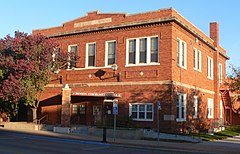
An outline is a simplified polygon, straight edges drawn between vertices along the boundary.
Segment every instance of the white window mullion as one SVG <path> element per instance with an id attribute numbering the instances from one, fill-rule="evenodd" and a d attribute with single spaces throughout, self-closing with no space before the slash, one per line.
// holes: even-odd
<path id="1" fill-rule="evenodd" d="M 186 70 L 187 68 L 187 46 L 185 42 L 184 43 L 184 66 L 183 66 Z"/>
<path id="2" fill-rule="evenodd" d="M 88 47 L 89 49 L 88 44 L 87 42 L 86 47 L 86 54 L 85 59 L 86 57 L 85 63 L 85 67 L 88 67 Z"/>
<path id="3" fill-rule="evenodd" d="M 193 108 L 194 106 L 194 112 L 193 117 L 195 120 L 198 116 L 198 100 L 197 96 L 194 96 L 194 104 Z"/>
<path id="4" fill-rule="evenodd" d="M 129 40 L 127 38 L 126 45 L 126 65 L 129 65 Z"/>
<path id="5" fill-rule="evenodd" d="M 182 114 L 184 114 L 183 118 L 184 116 L 183 120 L 186 120 L 186 116 L 187 110 L 186 112 L 187 108 L 186 109 L 187 101 L 187 94 L 184 94 L 183 97 L 183 103 L 184 113 Z"/>
<path id="6" fill-rule="evenodd" d="M 108 42 L 106 40 L 105 45 L 105 66 L 108 66 L 108 51 L 109 53 L 108 48 Z"/>
<path id="7" fill-rule="evenodd" d="M 182 41 L 180 39 L 179 44 L 179 64 L 181 68 L 182 66 Z"/>
<path id="8" fill-rule="evenodd" d="M 136 63 L 134 64 L 139 64 L 140 62 L 139 63 L 140 60 L 139 55 L 140 57 L 139 46 L 140 45 L 139 41 L 140 43 L 139 39 L 136 39 L 136 52 L 135 61 Z"/>
<path id="9" fill-rule="evenodd" d="M 199 70 L 201 73 L 202 69 L 202 58 L 201 51 L 199 51 L 199 63 L 200 67 L 199 65 Z"/>
<path id="10" fill-rule="evenodd" d="M 147 40 L 147 62 L 148 64 L 151 63 L 151 37 L 148 37 Z"/>

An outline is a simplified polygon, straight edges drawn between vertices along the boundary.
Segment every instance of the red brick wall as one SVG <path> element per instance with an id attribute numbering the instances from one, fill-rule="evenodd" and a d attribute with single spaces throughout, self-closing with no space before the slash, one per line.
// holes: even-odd
<path id="1" fill-rule="evenodd" d="M 219 104 L 220 98 L 219 94 L 218 71 L 218 64 L 220 61 L 223 65 L 223 79 L 225 79 L 226 58 L 220 55 L 214 48 L 214 40 L 207 36 L 173 9 L 165 9 L 151 12 L 132 15 L 118 14 L 100 14 L 96 12 L 87 13 L 88 15 L 66 23 L 59 27 L 33 31 L 33 34 L 40 33 L 47 35 L 59 34 L 65 32 L 89 31 L 97 28 L 101 28 L 127 24 L 135 22 L 143 22 L 149 20 L 172 18 L 176 18 L 181 21 L 182 25 L 175 21 L 141 25 L 114 29 L 103 30 L 81 33 L 74 35 L 56 37 L 62 51 L 68 51 L 68 45 L 77 44 L 78 50 L 79 60 L 77 64 L 77 70 L 61 70 L 59 75 L 63 76 L 63 84 L 71 84 L 73 92 L 113 92 L 123 94 L 119 100 L 120 105 L 119 115 L 128 115 L 128 105 L 132 102 L 155 102 L 160 99 L 163 103 L 163 110 L 160 114 L 161 124 L 163 131 L 177 131 L 173 128 L 185 128 L 199 124 L 199 121 L 191 119 L 192 105 L 192 94 L 198 90 L 202 100 L 199 106 L 201 110 L 201 116 L 205 124 L 203 128 L 210 127 L 213 120 L 206 119 L 207 111 L 207 98 L 214 98 L 214 115 L 215 119 L 219 118 Z M 160 65 L 155 65 L 126 67 L 126 39 L 131 38 L 148 37 L 146 36 L 158 36 L 159 40 L 159 61 Z M 175 121 L 169 121 L 163 120 L 164 115 L 176 115 L 176 103 L 170 87 L 166 84 L 155 83 L 161 81 L 175 81 L 182 84 L 176 86 L 175 92 L 183 92 L 188 94 L 188 109 L 189 113 L 188 122 L 179 123 Z M 110 78 L 106 80 L 101 80 L 93 74 L 99 69 L 106 71 L 105 78 L 113 76 L 111 68 L 104 68 L 105 64 L 105 41 L 116 40 L 116 62 L 118 66 L 117 72 L 121 74 L 121 83 L 115 83 L 117 78 Z M 187 48 L 187 69 L 182 69 L 177 66 L 177 38 L 186 42 Z M 86 53 L 86 43 L 96 42 L 96 68 L 89 69 L 85 69 Z M 198 72 L 193 69 L 193 48 L 200 50 L 202 59 L 202 71 Z M 83 27 L 73 28 L 74 23 L 84 22 L 89 21 L 112 17 L 112 22 L 100 24 L 90 25 Z M 214 66 L 214 80 L 207 79 L 207 56 L 213 58 Z M 61 88 L 47 88 L 43 96 L 43 100 L 49 99 L 55 95 L 61 94 Z M 134 122 L 135 125 L 141 124 L 145 127 L 152 127 L 156 128 L 156 118 L 153 122 Z M 216 47 L 223 53 L 227 52 L 219 46 Z M 200 39 L 196 40 L 196 36 L 192 33 L 197 33 Z M 103 83 L 110 83 L 110 85 L 103 86 Z M 57 83 L 60 82 L 56 80 L 51 83 Z M 214 27 L 210 31 L 214 32 Z M 144 84 L 147 82 L 153 84 Z M 207 44 L 203 40 L 209 42 Z M 73 84 L 81 84 L 76 86 Z M 91 111 L 88 111 L 89 116 Z M 159 94 L 164 93 L 164 95 Z"/>

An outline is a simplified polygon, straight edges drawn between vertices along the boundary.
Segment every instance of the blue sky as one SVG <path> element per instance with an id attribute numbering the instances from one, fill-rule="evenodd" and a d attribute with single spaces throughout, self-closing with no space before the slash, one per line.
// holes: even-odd
<path id="1" fill-rule="evenodd" d="M 240 0 L 232 0 L 230 1 L 220 0 L 147 0 L 5 0 L 1 1 L 0 10 L 0 38 L 4 37 L 8 34 L 12 35 L 14 31 L 18 30 L 23 32 L 30 33 L 34 29 L 46 28 L 60 25 L 63 23 L 77 18 L 86 15 L 87 12 L 98 10 L 102 12 L 122 12 L 131 14 L 134 13 L 138 13 L 173 7 L 181 14 L 206 34 L 209 35 L 209 23 L 215 21 L 219 22 L 220 28 L 220 43 L 222 47 L 226 49 L 230 59 L 227 63 L 232 64 L 236 66 L 240 66 L 240 21 L 238 15 L 240 15 Z"/>

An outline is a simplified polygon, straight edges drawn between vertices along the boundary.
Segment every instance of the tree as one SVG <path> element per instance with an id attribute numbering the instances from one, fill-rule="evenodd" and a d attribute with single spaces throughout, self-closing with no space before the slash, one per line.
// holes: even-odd
<path id="1" fill-rule="evenodd" d="M 36 120 L 36 112 L 39 105 L 40 98 L 45 86 L 51 81 L 51 74 L 55 71 L 67 66 L 69 59 L 75 59 L 67 52 L 63 52 L 58 50 L 58 44 L 54 40 L 41 35 L 29 35 L 25 33 L 19 32 L 15 32 L 15 37 L 8 36 L 0 40 L 0 85 L 0 99 L 7 102 L 17 104 L 19 99 L 23 99 L 26 105 L 30 106 L 33 110 L 33 119 Z"/>
<path id="2" fill-rule="evenodd" d="M 230 92 L 231 92 L 230 97 L 231 102 L 230 102 L 234 112 L 239 113 L 240 113 L 240 104 L 239 106 L 240 98 L 240 68 L 236 67 L 235 68 L 232 64 L 230 67 L 232 71 L 230 75 L 228 75 L 228 78 L 225 84 L 228 88 Z"/>
<path id="3" fill-rule="evenodd" d="M 230 91 L 235 91 L 233 92 L 239 93 L 240 91 L 240 68 L 239 68 L 232 66 L 231 67 L 232 73 L 228 76 L 228 80 L 229 79 L 227 83 L 228 87 L 229 85 Z"/>

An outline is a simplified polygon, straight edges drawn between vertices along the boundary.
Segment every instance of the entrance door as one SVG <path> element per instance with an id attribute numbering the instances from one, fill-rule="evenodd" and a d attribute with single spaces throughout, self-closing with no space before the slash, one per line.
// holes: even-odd
<path id="1" fill-rule="evenodd" d="M 85 125 L 86 123 L 86 107 L 85 103 L 83 103 L 79 105 L 79 112 L 80 120 L 80 124 L 81 124 Z"/>
<path id="2" fill-rule="evenodd" d="M 94 125 L 98 125 L 102 123 L 102 106 L 100 105 L 93 105 L 93 115 Z"/>

